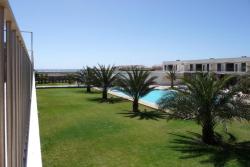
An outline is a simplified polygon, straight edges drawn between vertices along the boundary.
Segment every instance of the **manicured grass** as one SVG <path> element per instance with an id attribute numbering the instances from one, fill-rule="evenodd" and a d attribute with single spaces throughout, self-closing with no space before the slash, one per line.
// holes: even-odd
<path id="1" fill-rule="evenodd" d="M 65 89 L 43 89 L 37 90 L 42 151 L 43 163 L 43 167 L 129 167 L 180 167 L 213 166 L 216 164 L 220 166 L 232 166 L 249 165 L 249 145 L 245 146 L 241 142 L 250 140 L 250 124 L 245 122 L 234 122 L 230 124 L 228 129 L 236 138 L 238 143 L 229 145 L 224 149 L 216 149 L 213 147 L 207 147 L 201 144 L 197 144 L 194 135 L 188 132 L 200 133 L 200 127 L 192 121 L 177 120 L 167 121 L 160 115 L 149 112 L 148 114 L 136 115 L 130 114 L 131 103 L 115 98 L 113 103 L 100 103 L 99 98 L 101 95 L 97 92 L 90 94 L 85 93 L 83 89 L 73 88 Z M 222 131 L 222 127 L 218 127 L 217 131 L 227 137 Z M 176 135 L 183 135 L 194 138 L 192 139 L 182 136 Z"/>

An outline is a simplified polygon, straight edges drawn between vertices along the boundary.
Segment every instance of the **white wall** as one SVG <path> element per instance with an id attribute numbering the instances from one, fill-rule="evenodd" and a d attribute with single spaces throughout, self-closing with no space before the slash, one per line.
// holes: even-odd
<path id="1" fill-rule="evenodd" d="M 35 83 L 35 77 L 33 77 L 32 97 L 31 104 L 30 120 L 29 131 L 28 147 L 27 160 L 27 167 L 42 167 L 41 149 L 40 142 L 39 123 L 38 117 L 37 102 L 36 92 Z"/>

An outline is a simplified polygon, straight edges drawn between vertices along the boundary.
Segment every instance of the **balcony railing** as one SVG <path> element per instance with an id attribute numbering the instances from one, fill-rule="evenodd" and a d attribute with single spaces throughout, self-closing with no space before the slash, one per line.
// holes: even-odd
<path id="1" fill-rule="evenodd" d="M 19 29 L 9 4 L 7 0 L 0 0 L 0 167 L 22 167 L 26 165 L 28 136 L 29 130 L 30 109 L 32 90 L 33 68 L 33 62 L 31 57 L 30 57 L 21 33 Z"/>

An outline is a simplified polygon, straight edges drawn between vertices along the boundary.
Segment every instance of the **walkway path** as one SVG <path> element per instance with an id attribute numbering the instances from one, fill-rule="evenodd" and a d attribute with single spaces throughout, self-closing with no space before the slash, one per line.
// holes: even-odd
<path id="1" fill-rule="evenodd" d="M 82 88 L 86 87 L 83 85 L 77 86 L 79 85 L 47 85 L 43 86 L 36 86 L 37 89 L 41 89 L 54 88 Z"/>

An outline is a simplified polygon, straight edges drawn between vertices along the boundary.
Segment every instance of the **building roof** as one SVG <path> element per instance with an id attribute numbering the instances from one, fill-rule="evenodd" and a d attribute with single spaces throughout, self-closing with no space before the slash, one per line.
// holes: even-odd
<path id="1" fill-rule="evenodd" d="M 233 58 L 217 58 L 219 59 L 212 58 L 208 59 L 192 60 L 184 60 L 168 61 L 164 61 L 163 64 L 173 64 L 186 63 L 190 63 L 188 64 L 193 63 L 220 63 L 235 62 L 247 62 L 245 61 L 249 62 L 248 61 L 250 62 L 250 57 L 242 56 L 243 57 Z"/>

